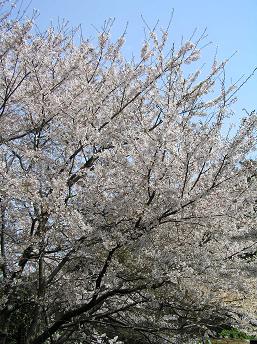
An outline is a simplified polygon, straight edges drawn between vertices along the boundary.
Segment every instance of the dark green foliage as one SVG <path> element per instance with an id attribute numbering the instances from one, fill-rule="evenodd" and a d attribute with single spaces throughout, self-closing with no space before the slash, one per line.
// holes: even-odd
<path id="1" fill-rule="evenodd" d="M 224 338 L 239 339 L 253 339 L 256 337 L 248 335 L 245 333 L 235 328 L 231 328 L 229 329 L 224 329 L 219 333 L 219 337 L 220 336 Z"/>

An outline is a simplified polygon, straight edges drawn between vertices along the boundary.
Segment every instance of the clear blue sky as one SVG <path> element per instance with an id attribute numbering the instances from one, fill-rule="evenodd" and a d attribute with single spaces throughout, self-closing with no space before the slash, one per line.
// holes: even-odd
<path id="1" fill-rule="evenodd" d="M 171 28 L 171 37 L 178 45 L 182 35 L 187 39 L 197 26 L 200 34 L 207 26 L 208 38 L 205 42 L 212 41 L 214 46 L 204 49 L 202 61 L 208 63 L 214 53 L 216 46 L 218 46 L 218 58 L 223 59 L 229 57 L 237 50 L 237 54 L 232 58 L 227 69 L 227 78 L 235 81 L 243 75 L 248 76 L 257 65 L 257 0 L 157 0 L 72 0 L 32 0 L 31 7 L 38 9 L 40 13 L 38 24 L 41 29 L 45 28 L 51 21 L 57 22 L 57 18 L 66 18 L 72 26 L 82 24 L 84 36 L 92 37 L 97 34 L 93 26 L 100 28 L 106 18 L 116 18 L 112 33 L 116 36 L 123 31 L 128 21 L 126 53 L 136 52 L 145 35 L 143 29 L 144 25 L 140 16 L 142 14 L 150 26 L 154 25 L 158 18 L 161 26 L 165 27 L 169 21 L 172 10 L 174 7 L 174 15 Z M 238 93 L 239 100 L 235 108 L 240 118 L 241 109 L 245 108 L 250 111 L 257 108 L 256 92 L 257 88 L 257 72 Z"/>

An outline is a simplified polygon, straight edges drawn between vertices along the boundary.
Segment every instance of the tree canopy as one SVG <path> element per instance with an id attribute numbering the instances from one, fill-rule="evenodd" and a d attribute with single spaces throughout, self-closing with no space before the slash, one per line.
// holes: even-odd
<path id="1" fill-rule="evenodd" d="M 256 115 L 254 111 L 246 115 L 236 130 L 226 135 L 225 121 L 234 119 L 231 104 L 240 85 L 225 86 L 225 63 L 214 59 L 206 76 L 198 67 L 194 70 L 194 62 L 200 58 L 200 43 L 203 37 L 184 42 L 177 50 L 169 43 L 167 30 L 150 30 L 138 58 L 128 59 L 122 55 L 125 34 L 113 42 L 108 25 L 100 32 L 96 42 L 81 37 L 64 25 L 38 34 L 33 21 L 12 17 L 7 1 L 0 1 L 0 208 L 1 212 L 0 303 L 0 343 L 52 344 L 71 343 L 186 343 L 228 325 L 236 325 L 254 331 L 255 322 L 256 276 L 256 163 L 250 159 L 256 148 Z"/>

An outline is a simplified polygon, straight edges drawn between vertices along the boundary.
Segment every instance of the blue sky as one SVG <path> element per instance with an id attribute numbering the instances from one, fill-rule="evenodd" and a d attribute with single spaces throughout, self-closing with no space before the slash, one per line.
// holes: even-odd
<path id="1" fill-rule="evenodd" d="M 72 26 L 82 24 L 84 36 L 94 37 L 97 33 L 95 27 L 99 29 L 107 18 L 115 18 L 115 22 L 112 30 L 114 37 L 123 31 L 128 21 L 126 55 L 138 51 L 139 44 L 144 40 L 144 24 L 141 18 L 141 13 L 149 25 L 153 27 L 158 18 L 162 28 L 168 24 L 173 7 L 174 13 L 170 32 L 171 38 L 178 45 L 183 34 L 184 39 L 189 38 L 194 29 L 198 29 L 199 34 L 207 27 L 208 37 L 205 42 L 213 41 L 213 45 L 204 49 L 202 58 L 202 62 L 210 63 L 218 45 L 218 59 L 229 58 L 236 50 L 237 52 L 229 63 L 226 74 L 227 80 L 235 81 L 243 75 L 248 76 L 257 65 L 257 0 L 251 0 L 208 0 L 161 0 L 157 1 L 147 0 L 39 0 L 32 0 L 31 7 L 36 8 L 40 13 L 38 24 L 41 29 L 45 28 L 52 20 L 55 24 L 58 18 L 66 18 Z M 256 92 L 257 88 L 257 72 L 240 91 L 238 95 L 239 100 L 235 106 L 236 111 L 240 117 L 241 109 L 245 108 L 249 111 L 257 108 Z"/>

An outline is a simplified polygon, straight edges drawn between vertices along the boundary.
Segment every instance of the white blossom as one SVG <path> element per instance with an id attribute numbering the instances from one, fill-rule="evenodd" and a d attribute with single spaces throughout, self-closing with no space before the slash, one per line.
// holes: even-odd
<path id="1" fill-rule="evenodd" d="M 87 41 L 77 45 L 75 37 L 60 29 L 49 28 L 44 35 L 35 34 L 32 21 L 16 21 L 7 15 L 0 18 L 1 59 L 0 78 L 0 241 L 0 306 L 1 318 L 0 331 L 7 334 L 7 342 L 18 336 L 23 327 L 30 343 L 46 343 L 50 340 L 71 343 L 123 343 L 128 335 L 154 343 L 173 342 L 187 343 L 192 336 L 203 335 L 222 324 L 245 326 L 250 331 L 255 331 L 251 323 L 256 317 L 256 185 L 256 161 L 249 158 L 256 155 L 256 135 L 257 119 L 255 111 L 246 116 L 230 135 L 225 135 L 225 120 L 235 121 L 230 105 L 236 91 L 232 86 L 225 89 L 219 75 L 224 64 L 213 65 L 204 77 L 198 69 L 187 76 L 188 66 L 201 56 L 196 43 L 187 42 L 175 52 L 170 50 L 167 33 L 163 31 L 159 39 L 156 32 L 151 32 L 143 44 L 140 57 L 130 62 L 122 56 L 123 36 L 113 42 L 107 29 L 100 33 L 95 46 Z M 4 13 L 6 4 L 1 2 L 0 8 Z"/>

